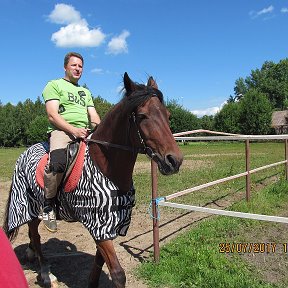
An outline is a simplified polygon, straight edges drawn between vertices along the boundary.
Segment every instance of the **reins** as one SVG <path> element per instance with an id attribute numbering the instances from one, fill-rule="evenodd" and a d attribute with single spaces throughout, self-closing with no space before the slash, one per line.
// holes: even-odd
<path id="1" fill-rule="evenodd" d="M 85 138 L 84 141 L 88 143 L 96 143 L 101 145 L 106 146 L 123 150 L 132 152 L 137 153 L 145 154 L 145 148 L 137 148 L 129 146 L 117 144 L 112 143 L 105 141 L 95 139 Z"/>
<path id="2" fill-rule="evenodd" d="M 155 158 L 159 158 L 157 154 L 154 152 L 152 148 L 146 145 L 139 129 L 138 124 L 137 126 L 136 116 L 135 112 L 131 112 L 133 113 L 129 116 L 130 120 L 132 118 L 134 124 L 135 124 L 137 132 L 138 137 L 140 142 L 143 147 L 132 147 L 130 146 L 117 144 L 101 140 L 88 138 L 85 138 L 84 141 L 89 144 L 90 143 L 96 143 L 105 146 L 123 150 L 128 151 L 135 153 L 146 154 L 149 158 L 153 159 Z M 154 93 L 153 93 L 151 97 L 158 97 L 158 95 Z"/>

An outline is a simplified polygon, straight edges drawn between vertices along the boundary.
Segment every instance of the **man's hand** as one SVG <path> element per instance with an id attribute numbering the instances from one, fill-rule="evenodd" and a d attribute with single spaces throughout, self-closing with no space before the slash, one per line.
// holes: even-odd
<path id="1" fill-rule="evenodd" d="M 84 138 L 88 136 L 89 134 L 89 129 L 85 128 L 80 128 L 74 127 L 73 132 L 72 134 L 77 138 Z"/>

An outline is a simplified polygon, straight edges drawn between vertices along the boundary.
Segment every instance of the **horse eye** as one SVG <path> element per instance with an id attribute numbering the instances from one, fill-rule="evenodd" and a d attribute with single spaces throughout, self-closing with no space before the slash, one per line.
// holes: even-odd
<path id="1" fill-rule="evenodd" d="M 136 119 L 137 117 L 138 122 L 139 121 L 149 118 L 144 114 L 137 114 Z"/>

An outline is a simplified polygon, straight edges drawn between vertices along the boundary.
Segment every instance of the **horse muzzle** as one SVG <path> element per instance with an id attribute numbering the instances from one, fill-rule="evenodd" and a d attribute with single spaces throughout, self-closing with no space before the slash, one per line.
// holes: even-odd
<path id="1" fill-rule="evenodd" d="M 174 174 L 178 172 L 183 160 L 183 156 L 182 155 L 177 157 L 177 156 L 170 154 L 164 156 L 164 158 L 157 154 L 156 154 L 153 160 L 155 160 L 158 165 L 159 170 L 161 174 L 165 175 L 169 175 Z"/>

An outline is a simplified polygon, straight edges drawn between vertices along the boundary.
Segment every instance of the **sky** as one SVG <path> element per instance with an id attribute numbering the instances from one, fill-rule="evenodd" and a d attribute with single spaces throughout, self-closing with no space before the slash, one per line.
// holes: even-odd
<path id="1" fill-rule="evenodd" d="M 204 115 L 213 115 L 221 108 L 230 95 L 234 95 L 235 81 L 241 77 L 246 78 L 254 69 L 260 69 L 265 61 L 277 62 L 288 57 L 288 1 L 244 0 L 97 0 L 66 1 L 41 0 L 0 0 L 0 21 L 1 81 L 0 100 L 2 104 L 23 102 L 27 99 L 34 101 L 42 95 L 43 88 L 49 80 L 60 78 L 64 76 L 63 60 L 66 53 L 74 51 L 82 54 L 85 60 L 83 75 L 79 84 L 86 84 L 94 97 L 99 96 L 114 104 L 121 100 L 120 91 L 123 85 L 123 76 L 126 71 L 132 80 L 141 83 L 146 83 L 148 76 L 153 76 L 163 94 L 166 101 L 174 100 L 180 105 L 200 117 Z"/>

